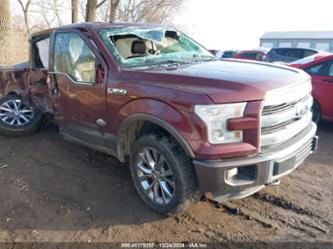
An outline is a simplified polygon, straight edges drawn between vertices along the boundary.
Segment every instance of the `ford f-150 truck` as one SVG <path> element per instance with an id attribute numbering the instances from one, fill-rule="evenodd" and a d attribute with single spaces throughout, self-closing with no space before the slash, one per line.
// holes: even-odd
<path id="1" fill-rule="evenodd" d="M 281 177 L 288 174 L 298 167 L 317 146 L 316 126 L 312 121 L 311 81 L 309 75 L 298 69 L 280 65 L 232 59 L 218 60 L 199 44 L 184 34 L 173 29 L 151 24 L 133 23 L 84 23 L 65 26 L 33 35 L 30 41 L 30 61 L 7 69 L 2 68 L 0 75 L 0 134 L 6 136 L 26 135 L 37 131 L 45 115 L 51 114 L 58 124 L 61 135 L 68 140 L 114 156 L 122 162 L 129 162 L 129 168 L 135 187 L 143 201 L 155 211 L 165 214 L 172 214 L 185 208 L 187 204 L 203 195 L 219 202 L 245 197 L 258 191 L 267 185 L 274 184 Z"/>

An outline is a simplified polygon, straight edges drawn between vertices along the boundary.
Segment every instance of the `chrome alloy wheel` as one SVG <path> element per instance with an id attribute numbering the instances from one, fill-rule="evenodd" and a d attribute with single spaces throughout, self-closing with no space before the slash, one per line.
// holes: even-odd
<path id="1" fill-rule="evenodd" d="M 175 182 L 172 171 L 168 163 L 161 153 L 155 149 L 146 147 L 139 153 L 136 164 L 136 171 L 139 183 L 145 195 L 151 199 L 155 203 L 159 205 L 165 205 L 171 202 L 175 195 Z"/>
<path id="2" fill-rule="evenodd" d="M 1 121 L 8 125 L 16 127 L 21 127 L 26 125 L 27 124 L 34 118 L 35 114 L 33 108 L 24 104 L 20 99 L 11 99 L 1 104 L 0 109 L 0 117 Z"/>

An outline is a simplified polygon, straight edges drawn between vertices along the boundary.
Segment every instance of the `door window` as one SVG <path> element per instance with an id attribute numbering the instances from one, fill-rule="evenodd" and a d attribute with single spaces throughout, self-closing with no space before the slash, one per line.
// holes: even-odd
<path id="1" fill-rule="evenodd" d="M 306 69 L 304 70 L 311 75 L 329 76 L 333 76 L 333 60 L 329 61 L 327 61 L 323 63 L 319 64 L 316 65 Z"/>
<path id="2" fill-rule="evenodd" d="M 256 53 L 244 52 L 245 53 L 241 53 L 241 57 L 243 58 L 252 59 L 256 59 Z"/>
<path id="3" fill-rule="evenodd" d="M 311 50 L 304 50 L 304 51 L 303 57 L 307 57 L 315 54 L 318 52 Z"/>
<path id="4" fill-rule="evenodd" d="M 96 83 L 96 75 L 97 69 L 100 64 L 98 60 L 92 51 L 80 35 L 76 33 L 60 33 L 55 36 L 54 53 L 54 72 L 67 74 L 71 79 L 77 82 L 84 83 Z"/>
<path id="5" fill-rule="evenodd" d="M 288 49 L 285 54 L 285 56 L 295 59 L 299 59 L 302 58 L 302 50 L 298 49 Z"/>
<path id="6" fill-rule="evenodd" d="M 48 37 L 35 42 L 33 42 L 32 45 L 32 62 L 34 67 L 37 68 L 43 69 L 44 68 L 48 68 L 49 52 L 49 41 L 50 41 L 49 37 Z"/>

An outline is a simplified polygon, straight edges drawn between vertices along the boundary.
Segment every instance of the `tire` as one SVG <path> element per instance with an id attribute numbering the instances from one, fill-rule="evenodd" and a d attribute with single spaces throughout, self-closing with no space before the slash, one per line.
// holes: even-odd
<path id="1" fill-rule="evenodd" d="M 178 213 L 187 208 L 189 204 L 199 197 L 197 180 L 191 160 L 179 146 L 168 136 L 159 137 L 154 134 L 141 136 L 132 147 L 130 155 L 130 171 L 135 187 L 143 201 L 153 210 L 164 215 L 170 215 Z M 148 153 L 150 157 L 155 163 L 155 168 L 148 164 L 149 158 Z"/>
<path id="2" fill-rule="evenodd" d="M 314 102 L 312 107 L 313 117 L 314 118 L 312 118 L 315 123 L 318 124 L 319 124 L 319 123 L 321 119 L 321 115 L 320 108 L 317 102 Z"/>
<path id="3" fill-rule="evenodd" d="M 0 135 L 9 137 L 13 137 L 29 135 L 35 133 L 39 128 L 42 121 L 42 115 L 40 111 L 33 105 L 27 105 L 21 101 L 20 97 L 16 95 L 8 95 L 0 100 Z"/>

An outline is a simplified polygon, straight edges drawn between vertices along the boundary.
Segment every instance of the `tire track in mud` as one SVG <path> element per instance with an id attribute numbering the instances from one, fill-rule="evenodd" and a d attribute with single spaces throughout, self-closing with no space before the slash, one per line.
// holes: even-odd
<path id="1" fill-rule="evenodd" d="M 178 223 L 184 224 L 188 227 L 189 227 L 191 232 L 194 233 L 198 232 L 199 233 L 203 234 L 208 238 L 213 240 L 216 242 L 220 242 L 227 241 L 228 237 L 223 234 L 224 233 L 218 232 L 209 224 L 205 222 L 203 222 L 199 220 L 188 212 L 186 212 L 174 217 L 174 218 L 177 224 Z M 194 224 L 197 227 L 193 227 Z"/>
<path id="2" fill-rule="evenodd" d="M 181 217 L 185 220 L 188 227 L 193 227 L 194 222 L 198 226 L 200 226 L 199 230 L 206 231 L 202 233 L 207 237 L 216 241 L 229 241 L 233 240 L 242 241 L 255 241 L 259 231 L 272 231 L 276 229 L 275 225 L 270 223 L 268 219 L 261 219 L 257 216 L 253 214 L 249 214 L 236 204 L 231 202 L 224 204 L 219 204 L 208 199 L 203 199 L 202 202 L 206 210 L 210 210 L 209 212 L 219 216 L 222 219 L 210 219 L 210 217 L 205 218 L 199 215 L 195 212 Z M 255 229 L 246 229 L 250 227 Z"/>
<path id="3" fill-rule="evenodd" d="M 216 208 L 222 208 L 229 214 L 238 216 L 247 220 L 252 220 L 264 228 L 283 231 L 290 235 L 290 233 L 298 236 L 306 234 L 312 239 L 316 238 L 318 234 L 330 234 L 331 223 L 320 216 L 315 214 L 311 211 L 298 206 L 295 204 L 282 198 L 259 192 L 253 196 L 242 200 L 232 201 L 225 204 L 217 204 L 213 202 L 209 202 Z M 287 231 L 286 228 L 290 228 Z"/>
<path id="4" fill-rule="evenodd" d="M 253 198 L 260 201 L 266 202 L 272 205 L 277 206 L 288 211 L 291 211 L 298 214 L 306 216 L 310 218 L 317 219 L 321 222 L 328 226 L 332 226 L 332 223 L 331 223 L 322 217 L 307 209 L 301 207 L 292 202 L 287 200 L 283 198 L 272 195 L 270 195 L 266 193 L 261 193 L 259 192 L 255 194 L 251 197 Z"/>

